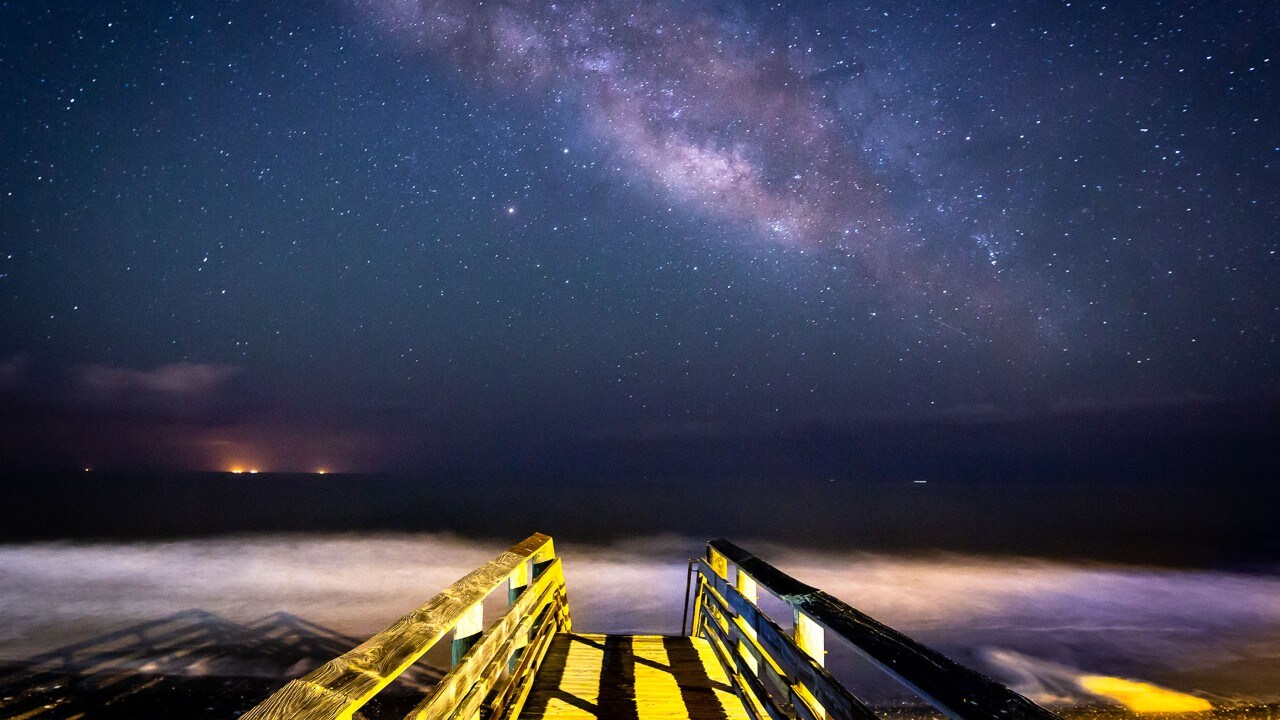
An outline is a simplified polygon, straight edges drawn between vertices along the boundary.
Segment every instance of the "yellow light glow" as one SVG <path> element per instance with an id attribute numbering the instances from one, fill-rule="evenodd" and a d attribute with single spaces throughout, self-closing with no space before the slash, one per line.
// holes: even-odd
<path id="1" fill-rule="evenodd" d="M 239 466 L 233 466 L 229 468 L 229 472 L 236 474 L 240 474 L 245 472 L 244 468 Z"/>
<path id="2" fill-rule="evenodd" d="M 1115 700 L 1131 711 L 1141 713 L 1173 713 L 1202 712 L 1212 710 L 1212 705 L 1204 699 L 1171 690 L 1147 683 L 1107 676 L 1085 675 L 1078 680 L 1079 684 L 1086 692 Z"/>
<path id="3" fill-rule="evenodd" d="M 256 474 L 260 471 L 257 469 L 250 469 L 248 472 L 251 474 Z"/>
<path id="4" fill-rule="evenodd" d="M 323 475 L 327 474 L 328 470 L 325 468 L 320 468 L 316 470 L 317 474 Z"/>

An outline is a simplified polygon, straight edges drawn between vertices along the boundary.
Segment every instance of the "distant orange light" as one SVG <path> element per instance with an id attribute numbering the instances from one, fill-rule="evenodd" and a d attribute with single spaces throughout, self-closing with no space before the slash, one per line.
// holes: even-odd
<path id="1" fill-rule="evenodd" d="M 327 474 L 328 470 L 324 468 L 319 468 L 316 472 L 321 475 Z"/>
<path id="2" fill-rule="evenodd" d="M 260 471 L 257 469 L 250 469 L 248 472 L 251 474 L 256 474 Z"/>
<path id="3" fill-rule="evenodd" d="M 244 472 L 244 468 L 237 466 L 229 468 L 229 472 L 235 474 L 239 474 Z"/>

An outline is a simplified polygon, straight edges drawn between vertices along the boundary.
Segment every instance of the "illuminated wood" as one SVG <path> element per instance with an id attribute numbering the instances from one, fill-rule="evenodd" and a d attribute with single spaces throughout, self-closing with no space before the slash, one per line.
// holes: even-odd
<path id="1" fill-rule="evenodd" d="M 811 717 L 818 717 L 823 711 L 831 717 L 846 719 L 871 720 L 876 716 L 869 708 L 850 693 L 773 621 L 705 564 L 699 564 L 699 572 L 706 581 L 705 607 L 714 608 L 716 616 L 724 619 L 705 622 L 706 627 L 714 627 L 722 636 L 721 640 L 727 648 L 745 648 L 755 660 L 761 678 L 778 704 L 795 704 L 793 696 L 809 704 Z M 751 628 L 752 633 L 743 632 L 742 626 Z M 742 666 L 749 667 L 744 656 Z"/>
<path id="2" fill-rule="evenodd" d="M 515 647 L 517 636 L 527 638 L 543 608 L 552 606 L 551 627 L 544 628 L 545 635 L 555 634 L 555 605 L 562 599 L 563 575 L 562 565 L 557 561 L 544 571 L 495 626 L 489 629 L 452 670 L 444 677 L 427 697 L 406 717 L 418 720 L 448 717 L 455 707 L 460 707 L 474 687 L 500 688 L 503 684 L 500 677 Z"/>
<path id="3" fill-rule="evenodd" d="M 789 716 L 783 707 L 771 699 L 768 691 L 746 663 L 743 655 L 733 652 L 729 649 L 733 644 L 730 631 L 726 631 L 719 622 L 710 622 L 704 628 L 706 638 L 723 667 L 727 669 L 737 692 L 748 712 L 754 720 L 789 720 Z M 718 613 L 717 609 L 712 611 L 708 605 L 710 612 Z"/>
<path id="4" fill-rule="evenodd" d="M 701 574 L 710 581 L 700 587 L 714 587 L 737 613 L 760 615 L 759 610 L 718 579 L 726 574 L 716 567 L 722 561 L 750 575 L 760 585 L 834 637 L 839 639 L 954 720 L 1060 720 L 1057 716 L 1008 688 L 879 622 L 820 590 L 795 579 L 726 540 L 709 542 L 707 559 L 701 563 Z M 817 688 L 806 683 L 805 688 L 812 692 L 830 715 L 840 717 L 839 712 Z M 816 642 L 810 634 L 806 640 L 812 650 Z M 764 632 L 760 632 L 761 646 L 768 642 Z"/>
<path id="5" fill-rule="evenodd" d="M 707 554 L 706 561 L 717 576 L 727 581 L 728 579 L 728 560 L 723 554 L 713 547 L 709 546 L 707 549 Z"/>
<path id="6" fill-rule="evenodd" d="M 758 603 L 758 585 L 754 579 L 745 572 L 739 571 L 736 576 L 735 581 L 735 587 L 738 591 L 745 599 L 754 604 Z"/>
<path id="7" fill-rule="evenodd" d="M 523 593 L 529 582 L 531 575 L 530 561 L 519 564 L 508 581 L 508 602 L 513 603 Z"/>
<path id="8" fill-rule="evenodd" d="M 819 665 L 825 665 L 825 636 L 823 628 L 810 616 L 799 610 L 794 610 L 793 620 L 794 624 L 794 636 L 796 645 Z"/>
<path id="9" fill-rule="evenodd" d="M 758 603 L 758 585 L 746 572 L 738 571 L 735 578 L 734 585 L 739 594 L 746 600 L 754 605 Z M 750 647 L 753 643 L 738 641 L 738 652 L 749 668 L 752 674 L 759 676 L 761 659 Z M 755 640 L 755 629 L 742 622 L 737 629 Z"/>
<path id="10" fill-rule="evenodd" d="M 468 574 L 425 604 L 352 650 L 299 679 L 291 681 L 261 704 L 242 716 L 246 720 L 347 720 L 373 696 L 402 673 L 454 628 L 465 612 L 479 603 L 518 570 L 518 566 L 542 553 L 545 558 L 552 540 L 539 532 Z"/>
<path id="11" fill-rule="evenodd" d="M 456 621 L 453 633 L 454 637 L 451 647 L 451 659 L 452 665 L 457 665 L 460 660 L 477 641 L 484 629 L 483 620 L 483 603 L 478 603 L 462 613 Z"/>
<path id="12" fill-rule="evenodd" d="M 825 640 L 823 628 L 809 616 L 798 609 L 793 609 L 794 631 L 793 635 L 797 646 L 819 665 L 825 665 Z M 824 706 L 806 686 L 802 684 L 795 688 L 796 694 L 804 701 L 804 705 L 811 709 L 815 720 L 824 720 L 827 716 L 827 712 Z"/>
<path id="13" fill-rule="evenodd" d="M 528 646 L 520 651 L 514 662 L 510 675 L 511 680 L 504 692 L 494 700 L 495 711 L 491 720 L 504 720 L 519 716 L 530 693 L 536 676 L 554 637 L 556 628 L 567 631 L 569 623 L 567 614 L 562 618 L 552 618 L 549 613 L 543 620 L 543 626 L 549 626 L 550 630 L 536 629 L 533 634 L 536 639 Z M 561 600 L 567 612 L 567 601 L 562 595 Z"/>
<path id="14" fill-rule="evenodd" d="M 638 720 L 751 720 L 706 639 L 685 637 L 588 635 L 565 633 L 555 636 L 519 720 L 611 720 L 616 717 Z"/>
<path id="15" fill-rule="evenodd" d="M 331 720 L 353 718 L 366 702 L 452 632 L 453 667 L 407 716 L 407 720 L 812 720 L 876 720 L 874 713 L 836 681 L 824 667 L 828 636 L 846 642 L 956 720 L 1058 720 L 1055 716 L 1011 691 L 783 573 L 727 541 L 713 541 L 695 567 L 694 637 L 573 635 L 563 566 L 549 537 L 537 534 L 462 578 L 432 600 L 352 650 L 287 685 L 242 717 L 250 719 Z M 792 607 L 793 632 L 787 633 L 757 605 L 762 588 Z M 505 614 L 485 629 L 484 600 L 503 586 L 509 602 Z"/>

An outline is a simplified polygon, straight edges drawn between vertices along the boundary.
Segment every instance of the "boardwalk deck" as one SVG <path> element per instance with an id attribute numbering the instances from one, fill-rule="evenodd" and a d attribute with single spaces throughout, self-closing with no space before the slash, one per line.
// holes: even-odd
<path id="1" fill-rule="evenodd" d="M 749 720 L 746 712 L 706 639 L 685 637 L 599 635 L 560 633 L 554 638 L 519 718 L 526 720 Z"/>

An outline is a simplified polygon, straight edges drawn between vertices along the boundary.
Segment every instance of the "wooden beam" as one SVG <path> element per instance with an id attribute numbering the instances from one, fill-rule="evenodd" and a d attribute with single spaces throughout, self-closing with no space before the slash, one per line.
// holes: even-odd
<path id="1" fill-rule="evenodd" d="M 706 562 L 717 576 L 728 581 L 728 561 L 724 554 L 718 551 L 713 545 L 708 544 Z"/>
<path id="2" fill-rule="evenodd" d="M 454 637 L 451 647 L 451 666 L 456 666 L 461 659 L 476 642 L 484 631 L 483 617 L 484 603 L 480 602 L 465 610 L 456 621 L 453 631 Z"/>
<path id="3" fill-rule="evenodd" d="M 763 660 L 773 664 L 785 675 L 789 692 L 804 688 L 800 695 L 816 706 L 810 714 L 817 714 L 821 707 L 833 717 L 850 720 L 875 720 L 876 714 L 854 696 L 809 655 L 801 650 L 782 629 L 758 608 L 749 602 L 705 564 L 700 564 L 699 571 L 706 580 L 709 591 L 705 601 L 709 605 L 718 606 L 717 611 L 729 617 L 735 616 L 755 631 L 754 639 L 743 632 L 741 639 L 753 645 Z"/>
<path id="4" fill-rule="evenodd" d="M 508 592 L 508 603 L 512 605 L 528 585 L 531 577 L 530 566 L 532 561 L 526 561 L 518 566 L 508 581 L 509 585 Z"/>
<path id="5" fill-rule="evenodd" d="M 793 635 L 797 647 L 814 661 L 818 666 L 825 666 L 825 641 L 823 627 L 800 609 L 793 609 Z M 823 704 L 803 684 L 796 689 L 797 693 L 813 711 L 815 720 L 825 720 L 827 712 Z"/>
<path id="6" fill-rule="evenodd" d="M 510 674 L 511 680 L 503 694 L 499 697 L 491 720 L 505 720 L 519 716 L 529 696 L 535 678 L 555 636 L 561 632 L 568 632 L 563 608 L 567 607 L 567 598 L 562 587 L 555 589 L 552 603 L 538 616 L 538 626 L 532 633 L 533 640 L 519 655 Z"/>
<path id="7" fill-rule="evenodd" d="M 739 696 L 748 712 L 757 720 L 792 720 L 789 716 L 772 701 L 757 677 L 748 672 L 742 658 L 731 650 L 732 641 L 717 623 L 711 622 L 703 625 L 703 636 L 707 639 L 725 671 L 732 681 Z"/>
<path id="8" fill-rule="evenodd" d="M 536 533 L 465 576 L 431 600 L 352 650 L 318 668 L 300 679 L 292 681 L 243 716 L 243 720 L 350 720 L 356 711 L 415 662 L 451 630 L 464 612 L 478 603 L 516 571 L 519 565 L 551 545 L 551 537 Z"/>
<path id="9" fill-rule="evenodd" d="M 1061 720 L 1057 716 L 1008 688 L 854 609 L 839 599 L 793 578 L 727 540 L 720 539 L 709 543 L 709 552 L 716 552 L 750 575 L 761 585 L 849 646 L 954 720 Z"/>
<path id="10" fill-rule="evenodd" d="M 558 588 L 563 585 L 563 573 L 561 564 L 557 559 L 533 584 L 530 588 L 499 622 L 482 635 L 480 639 L 450 672 L 440 680 L 430 694 L 406 717 L 421 720 L 446 717 L 452 708 L 460 705 L 460 700 L 478 683 L 492 688 L 498 687 L 499 678 L 514 647 L 514 640 L 517 635 L 527 635 L 542 608 L 553 601 Z"/>

